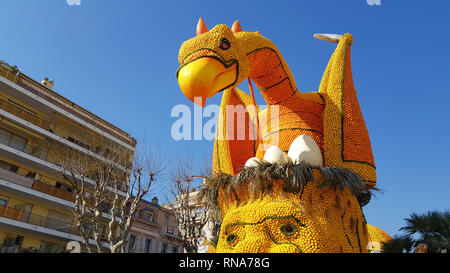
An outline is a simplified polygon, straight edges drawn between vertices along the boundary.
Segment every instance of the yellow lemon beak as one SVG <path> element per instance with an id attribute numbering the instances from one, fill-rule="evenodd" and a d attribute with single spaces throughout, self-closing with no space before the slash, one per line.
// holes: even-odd
<path id="1" fill-rule="evenodd" d="M 217 59 L 212 57 L 202 57 L 185 65 L 180 68 L 177 73 L 178 82 L 181 89 L 184 94 L 188 99 L 201 106 L 204 107 L 207 98 L 211 97 L 218 92 L 229 87 L 235 83 L 237 79 L 237 64 L 235 63 L 227 67 L 226 65 Z"/>

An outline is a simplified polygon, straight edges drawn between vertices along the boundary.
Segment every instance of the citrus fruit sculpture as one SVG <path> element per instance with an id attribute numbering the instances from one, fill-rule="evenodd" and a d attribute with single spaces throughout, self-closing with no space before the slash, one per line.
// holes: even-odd
<path id="1" fill-rule="evenodd" d="M 368 203 L 376 182 L 376 171 L 369 136 L 353 85 L 350 56 L 353 39 L 351 35 L 317 34 L 317 38 L 337 43 L 337 47 L 326 68 L 318 92 L 303 93 L 298 90 L 293 76 L 286 62 L 275 45 L 258 32 L 244 32 L 237 20 L 231 28 L 225 25 L 218 25 L 209 31 L 201 18 L 197 26 L 197 36 L 183 43 L 179 53 L 180 67 L 176 73 L 180 87 L 186 97 L 204 107 L 206 99 L 222 91 L 222 96 L 214 145 L 213 160 L 214 177 L 205 181 L 201 194 L 221 212 L 222 222 L 216 252 L 300 252 L 304 253 L 325 252 L 368 252 L 369 229 L 361 207 Z M 251 80 L 255 83 L 268 105 L 262 111 L 255 102 Z M 248 78 L 251 97 L 235 87 Z M 236 117 L 242 114 L 244 118 L 236 121 Z"/>

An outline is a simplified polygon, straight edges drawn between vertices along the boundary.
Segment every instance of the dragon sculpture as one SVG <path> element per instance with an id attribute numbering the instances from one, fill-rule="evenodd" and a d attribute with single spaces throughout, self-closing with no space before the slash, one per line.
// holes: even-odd
<path id="1" fill-rule="evenodd" d="M 222 223 L 216 252 L 368 252 L 370 230 L 382 232 L 377 229 L 369 229 L 361 207 L 368 203 L 376 182 L 376 171 L 369 136 L 353 85 L 350 56 L 353 40 L 352 35 L 316 34 L 317 38 L 337 43 L 337 47 L 326 68 L 318 92 L 303 93 L 298 90 L 293 76 L 286 62 L 275 45 L 258 32 L 243 31 L 238 20 L 230 27 L 219 24 L 209 31 L 201 17 L 197 26 L 197 36 L 183 43 L 180 49 L 177 76 L 180 87 L 186 98 L 204 107 L 206 99 L 223 91 L 214 144 L 213 164 L 214 177 L 206 180 L 201 195 L 217 206 L 222 216 Z M 267 109 L 261 110 L 255 102 L 251 80 L 255 83 L 267 104 Z M 235 87 L 248 78 L 251 96 Z M 240 115 L 246 117 L 236 122 L 235 118 Z"/>

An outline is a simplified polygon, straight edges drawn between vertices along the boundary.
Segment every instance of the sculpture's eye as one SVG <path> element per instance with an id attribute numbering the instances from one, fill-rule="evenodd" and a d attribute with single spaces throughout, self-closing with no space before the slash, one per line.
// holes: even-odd
<path id="1" fill-rule="evenodd" d="M 296 233 L 298 229 L 297 226 L 292 223 L 285 223 L 280 227 L 280 231 L 285 235 L 288 236 L 292 236 Z"/>
<path id="2" fill-rule="evenodd" d="M 236 240 L 238 236 L 236 235 L 238 234 L 232 233 L 231 233 L 227 235 L 226 240 L 228 244 L 233 244 Z"/>
<path id="3" fill-rule="evenodd" d="M 221 40 L 220 47 L 221 49 L 226 50 L 230 48 L 230 43 L 226 38 L 222 38 Z"/>

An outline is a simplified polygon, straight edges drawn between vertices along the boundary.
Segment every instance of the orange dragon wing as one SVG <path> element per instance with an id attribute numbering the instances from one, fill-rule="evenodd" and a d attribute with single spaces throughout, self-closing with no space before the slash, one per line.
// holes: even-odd
<path id="1" fill-rule="evenodd" d="M 345 34 L 340 39 L 337 47 L 328 64 L 322 79 L 319 89 L 319 94 L 324 97 L 326 104 L 324 111 L 324 160 L 326 166 L 338 166 L 352 170 L 362 176 L 368 186 L 374 186 L 376 183 L 376 170 L 369 136 L 357 97 L 353 82 L 351 66 L 351 47 L 353 39 L 351 34 Z"/>
<path id="2" fill-rule="evenodd" d="M 232 88 L 223 91 L 216 131 L 216 137 L 214 142 L 213 169 L 214 174 L 225 173 L 232 175 L 238 174 L 248 159 L 255 156 L 258 145 L 256 126 L 256 113 L 259 112 L 259 108 L 253 106 L 251 98 L 244 92 L 236 88 Z"/>

